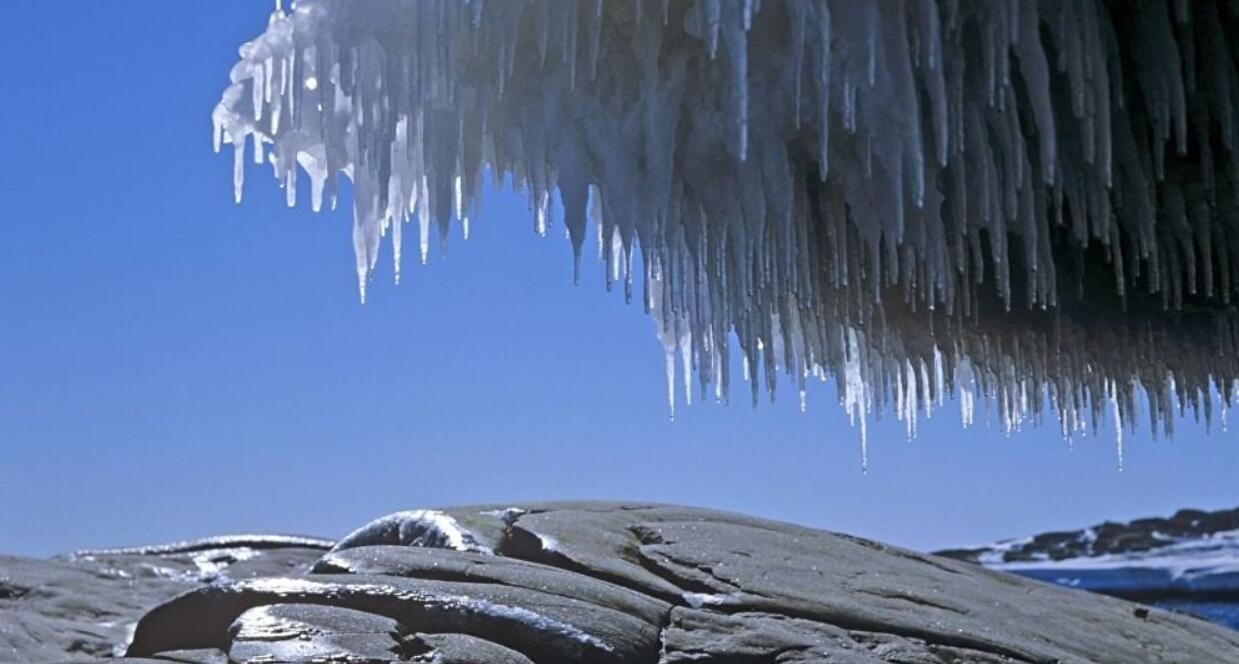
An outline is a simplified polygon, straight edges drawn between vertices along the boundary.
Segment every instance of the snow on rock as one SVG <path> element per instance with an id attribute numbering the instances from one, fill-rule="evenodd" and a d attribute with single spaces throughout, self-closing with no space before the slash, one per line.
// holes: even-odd
<path id="1" fill-rule="evenodd" d="M 455 518 L 441 511 L 422 509 L 394 513 L 370 522 L 355 530 L 340 541 L 332 550 L 339 551 L 357 547 L 386 544 L 447 549 L 480 553 L 493 553 L 491 548 L 480 543 L 476 535 L 463 527 Z"/>
<path id="2" fill-rule="evenodd" d="M 241 534 L 211 537 L 159 545 L 84 550 L 73 552 L 66 556 L 71 559 L 92 559 L 109 556 L 172 556 L 182 554 L 193 554 L 223 550 L 246 549 L 250 550 L 309 549 L 329 549 L 334 545 L 333 541 L 320 538 L 286 535 L 271 535 Z"/>
<path id="3" fill-rule="evenodd" d="M 1191 408 L 1208 420 L 1239 395 L 1239 331 L 1230 301 L 1239 285 L 1239 174 L 1236 16 L 1211 3 L 1048 0 L 1042 2 L 689 0 L 526 0 L 297 0 L 288 12 L 277 8 L 265 33 L 246 45 L 214 115 L 215 146 L 234 145 L 236 196 L 241 198 L 246 154 L 271 166 L 293 205 L 304 170 L 314 210 L 337 202 L 340 176 L 352 180 L 356 268 L 362 300 L 388 234 L 399 280 L 404 222 L 416 222 L 419 258 L 426 261 L 432 226 L 443 242 L 454 219 L 466 230 L 484 179 L 509 179 L 528 194 L 534 229 L 544 234 L 559 214 L 579 260 L 588 225 L 595 224 L 608 287 L 619 281 L 630 299 L 637 280 L 666 352 L 671 406 L 675 404 L 679 371 L 689 401 L 694 377 L 721 401 L 730 396 L 731 338 L 738 340 L 755 400 L 762 382 L 773 398 L 778 372 L 787 372 L 803 394 L 807 378 L 836 378 L 842 403 L 861 426 L 873 411 L 893 409 L 914 435 L 917 418 L 956 393 L 965 423 L 981 412 L 1009 431 L 1040 419 L 1049 402 L 1068 437 L 1110 416 L 1118 427 L 1132 426 L 1142 401 L 1154 423 L 1170 429 L 1173 411 Z"/>

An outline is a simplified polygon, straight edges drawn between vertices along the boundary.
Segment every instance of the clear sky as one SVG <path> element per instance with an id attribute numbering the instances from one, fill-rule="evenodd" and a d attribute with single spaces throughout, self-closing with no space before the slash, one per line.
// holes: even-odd
<path id="1" fill-rule="evenodd" d="M 1125 473 L 1117 472 L 1112 435 L 1080 440 L 1071 452 L 1051 427 L 1006 438 L 992 426 L 960 431 L 957 412 L 942 412 L 910 443 L 892 417 L 871 428 L 871 471 L 860 473 L 856 434 L 836 405 L 833 384 L 812 390 L 806 415 L 789 396 L 774 405 L 694 406 L 668 422 L 661 349 L 641 308 L 603 290 L 600 265 L 587 261 L 582 286 L 571 286 L 571 250 L 559 231 L 538 239 L 523 197 L 501 192 L 487 198 L 468 242 L 452 237 L 447 255 L 434 254 L 429 267 L 407 266 L 405 284 L 393 287 L 388 259 L 364 307 L 357 302 L 348 214 L 288 210 L 268 168 L 249 170 L 244 206 L 232 204 L 231 156 L 211 154 L 209 117 L 242 42 L 263 30 L 270 6 L 261 0 L 59 2 L 8 0 L 0 60 L 8 63 L 0 106 L 0 517 L 0 552 L 45 555 L 81 547 L 143 543 L 241 530 L 336 535 L 391 510 L 446 504 L 597 497 L 669 501 L 738 510 L 928 549 L 1168 512 L 1184 506 L 1212 508 L 1239 506 L 1239 437 L 1183 422 L 1173 443 L 1128 436 Z"/>

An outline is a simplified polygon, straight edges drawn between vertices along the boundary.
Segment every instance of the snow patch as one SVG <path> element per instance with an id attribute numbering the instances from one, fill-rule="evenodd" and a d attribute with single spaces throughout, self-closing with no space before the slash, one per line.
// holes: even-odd
<path id="1" fill-rule="evenodd" d="M 514 525 L 521 516 L 528 513 L 528 510 L 516 507 L 507 507 L 509 508 L 481 512 L 482 515 L 495 517 L 501 520 L 505 525 L 510 527 Z"/>
<path id="2" fill-rule="evenodd" d="M 689 592 L 682 593 L 683 598 L 692 608 L 699 608 L 719 606 L 735 603 L 740 597 L 738 593 L 717 594 Z"/>
<path id="3" fill-rule="evenodd" d="M 441 511 L 424 509 L 399 512 L 371 521 L 346 536 L 332 550 L 337 551 L 361 546 L 387 544 L 433 548 L 445 548 L 460 551 L 490 554 L 495 553 L 488 547 L 480 544 L 473 533 L 461 527 L 455 518 Z"/>

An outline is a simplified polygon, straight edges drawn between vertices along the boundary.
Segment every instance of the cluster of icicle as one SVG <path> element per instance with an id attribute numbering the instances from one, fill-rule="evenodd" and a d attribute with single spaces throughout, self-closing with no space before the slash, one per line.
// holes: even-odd
<path id="1" fill-rule="evenodd" d="M 390 233 L 398 280 L 404 222 L 416 219 L 423 262 L 434 225 L 441 239 L 456 219 L 465 229 L 484 177 L 510 179 L 530 197 L 536 231 L 544 234 L 559 209 L 578 260 L 588 224 L 595 225 L 608 282 L 621 282 L 631 298 L 636 277 L 667 353 L 670 396 L 674 408 L 677 363 L 690 400 L 694 376 L 721 401 L 729 395 L 729 339 L 736 336 L 755 398 L 761 381 L 773 395 L 778 372 L 789 372 L 802 392 L 807 379 L 836 377 L 842 403 L 864 428 L 869 413 L 892 407 L 914 433 L 917 418 L 954 392 L 967 422 L 980 402 L 1009 431 L 1053 407 L 1067 436 L 1112 412 L 1120 431 L 1145 401 L 1153 424 L 1170 427 L 1175 409 L 1224 407 L 1239 395 L 1239 331 L 1225 313 L 1239 287 L 1239 149 L 1239 81 L 1232 9 L 1180 0 L 1115 3 L 1083 0 L 300 0 L 274 13 L 265 34 L 245 45 L 215 116 L 215 142 L 235 145 L 237 196 L 240 200 L 247 142 L 256 163 L 269 162 L 294 205 L 300 168 L 309 176 L 313 209 L 336 200 L 340 174 L 352 180 L 357 272 L 363 300 L 384 236 Z M 1067 291 L 1088 304 L 1101 297 L 1116 314 L 1074 321 L 1061 299 Z M 1224 314 L 1193 314 L 1187 322 L 1169 313 L 1202 303 Z M 1060 265 L 1084 265 L 1070 285 Z M 642 252 L 642 274 L 633 275 L 633 252 Z M 1121 309 L 1138 289 L 1136 313 Z"/>

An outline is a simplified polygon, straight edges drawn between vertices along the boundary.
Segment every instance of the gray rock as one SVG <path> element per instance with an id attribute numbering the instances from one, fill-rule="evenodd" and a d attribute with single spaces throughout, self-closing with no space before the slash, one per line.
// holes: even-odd
<path id="1" fill-rule="evenodd" d="M 658 651 L 659 627 L 612 609 L 548 593 L 495 584 L 413 579 L 374 575 L 315 575 L 295 577 L 268 577 L 199 588 L 153 609 L 139 621 L 128 655 L 151 656 L 169 649 L 229 647 L 229 626 L 247 610 L 273 604 L 321 604 L 357 610 L 391 618 L 418 632 L 467 634 L 485 639 L 545 661 L 588 661 L 600 664 L 647 661 Z"/>
<path id="2" fill-rule="evenodd" d="M 123 650 L 139 618 L 148 610 L 188 589 L 209 581 L 306 571 L 332 543 L 314 538 L 267 536 L 231 536 L 149 547 L 78 552 L 61 558 L 46 561 L 0 555 L 0 661 L 50 661 L 79 656 L 89 658 L 110 657 Z"/>
<path id="3" fill-rule="evenodd" d="M 601 517 L 595 505 L 534 506 L 515 523 L 541 540 L 554 541 L 554 553 L 589 569 L 601 558 L 601 575 L 626 574 L 633 583 L 646 584 L 650 575 L 666 580 L 682 591 L 686 603 L 727 613 L 751 611 L 800 618 L 848 629 L 914 638 L 936 646 L 971 650 L 1027 661 L 1147 661 L 1155 656 L 1166 661 L 1239 661 L 1239 633 L 1204 628 L 1200 621 L 1162 611 L 1140 614 L 1131 604 L 1077 593 L 960 563 L 863 540 L 789 525 L 704 510 L 650 506 L 605 511 Z M 1201 642 L 1188 635 L 1209 633 Z M 618 552 L 607 560 L 601 552 Z"/>
<path id="4" fill-rule="evenodd" d="M 411 634 L 397 621 L 370 613 L 330 606 L 303 604 L 276 604 L 249 609 L 235 621 L 230 629 L 231 645 L 227 661 L 239 664 L 258 664 L 274 662 L 305 663 L 339 662 L 370 663 L 411 661 L 438 664 L 531 664 L 530 660 L 519 653 L 486 640 L 463 634 Z M 171 659 L 172 653 L 161 653 L 156 657 Z"/>
<path id="5" fill-rule="evenodd" d="M 315 568 L 315 572 L 381 575 L 475 583 L 489 583 L 528 589 L 583 601 L 634 616 L 654 626 L 665 624 L 671 604 L 650 596 L 585 575 L 513 558 L 407 547 L 373 546 L 328 553 Z"/>
<path id="6" fill-rule="evenodd" d="M 130 632 L 144 611 L 184 590 L 187 582 L 162 575 L 155 564 L 116 567 L 106 562 L 53 560 L 45 561 L 2 556 L 0 563 L 0 661 L 52 661 L 75 657 L 109 657 L 126 642 Z"/>
<path id="7" fill-rule="evenodd" d="M 427 661 L 437 664 L 533 664 L 532 660 L 517 652 L 475 637 L 459 634 L 419 634 L 417 638 L 433 650 Z"/>
<path id="8" fill-rule="evenodd" d="M 672 622 L 664 633 L 662 663 L 673 664 L 684 662 L 772 662 L 778 664 L 790 664 L 828 661 L 843 664 L 878 664 L 884 662 L 900 662 L 906 664 L 938 664 L 956 661 L 990 663 L 1018 661 L 999 654 L 927 643 L 923 640 L 887 634 L 847 630 L 824 623 L 772 614 L 748 613 L 725 614 L 694 609 L 675 608 L 672 615 Z"/>
<path id="9" fill-rule="evenodd" d="M 1062 589 L 966 563 L 797 526 L 707 510 L 643 504 L 547 503 L 454 508 L 406 513 L 366 524 L 329 552 L 318 549 L 312 566 L 296 555 L 253 565 L 277 573 L 242 576 L 236 560 L 205 587 L 178 575 L 150 577 L 163 585 L 146 598 L 127 599 L 129 615 L 179 589 L 184 593 L 144 612 L 127 650 L 129 656 L 214 664 L 225 652 L 235 661 L 306 661 L 336 657 L 350 661 L 428 661 L 485 664 L 735 663 L 880 662 L 939 664 L 946 662 L 1210 662 L 1239 664 L 1239 633 L 1196 619 L 1101 596 Z M 25 600 L 38 584 L 33 566 L 2 577 L 0 609 Z M 76 656 L 63 638 L 48 646 L 25 641 L 9 650 L 25 661 L 57 661 Z M 98 559 L 47 563 L 90 577 Z M 125 564 L 165 564 L 165 554 L 128 553 Z M 99 596 L 125 592 L 118 577 L 99 578 Z M 122 630 L 92 635 L 103 646 L 123 645 Z M 77 612 L 82 630 L 99 628 Z"/>
<path id="10" fill-rule="evenodd" d="M 229 664 L 229 659 L 227 654 L 217 649 L 200 649 L 196 650 L 182 650 L 159 653 L 158 661 L 171 662 L 175 664 Z"/>
<path id="11" fill-rule="evenodd" d="M 231 624 L 229 658 L 239 664 L 258 664 L 264 662 L 319 662 L 336 660 L 374 662 L 403 661 L 430 651 L 406 640 L 399 622 L 373 614 L 331 606 L 292 604 L 275 604 L 248 609 Z"/>

